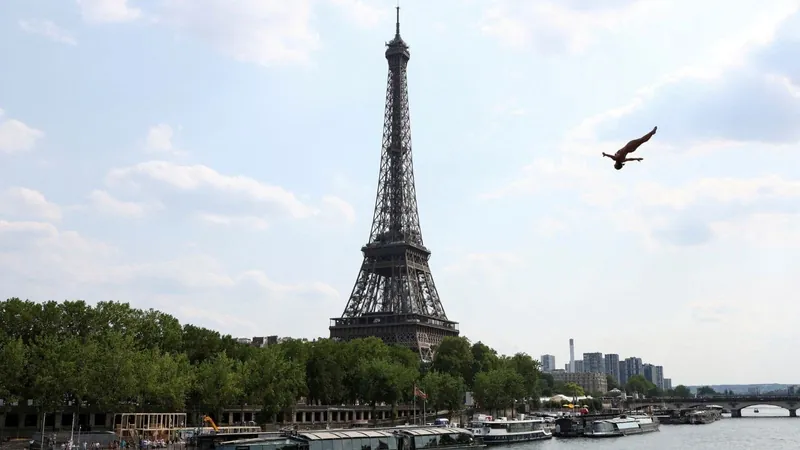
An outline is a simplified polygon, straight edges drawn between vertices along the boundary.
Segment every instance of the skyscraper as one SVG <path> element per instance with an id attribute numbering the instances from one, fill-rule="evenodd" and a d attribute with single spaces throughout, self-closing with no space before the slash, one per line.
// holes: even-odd
<path id="1" fill-rule="evenodd" d="M 663 390 L 665 389 L 664 384 L 664 371 L 663 366 L 657 366 L 659 365 L 653 367 L 653 377 L 655 381 L 652 382 L 660 389 Z"/>
<path id="2" fill-rule="evenodd" d="M 643 366 L 642 359 L 637 357 L 629 357 L 624 360 L 626 367 L 627 379 L 633 376 L 638 375 L 643 375 Z"/>
<path id="3" fill-rule="evenodd" d="M 630 376 L 628 371 L 628 367 L 627 366 L 626 361 L 622 360 L 624 361 L 620 361 L 618 365 L 619 369 L 620 377 L 618 380 L 619 384 L 624 387 L 624 386 L 627 382 Z"/>
<path id="4" fill-rule="evenodd" d="M 619 354 L 605 354 L 604 358 L 605 372 L 607 375 L 611 375 L 618 383 L 622 381 L 620 380 L 619 363 Z"/>
<path id="5" fill-rule="evenodd" d="M 643 375 L 646 380 L 654 384 L 655 386 L 654 371 L 654 365 L 647 363 L 646 363 L 642 365 L 642 367 Z"/>
<path id="6" fill-rule="evenodd" d="M 550 372 L 556 369 L 555 356 L 553 355 L 546 354 L 541 356 L 541 370 L 544 372 Z"/>
<path id="7" fill-rule="evenodd" d="M 576 370 L 575 365 L 574 345 L 574 341 L 571 337 L 569 340 L 569 349 L 570 355 L 569 368 L 568 372 L 573 373 L 575 373 Z"/>
<path id="8" fill-rule="evenodd" d="M 596 352 L 592 353 L 583 353 L 583 360 L 584 372 L 595 373 L 605 373 L 605 362 L 602 353 Z"/>
<path id="9" fill-rule="evenodd" d="M 663 389 L 666 390 L 671 390 L 672 388 L 672 380 L 669 378 L 664 378 L 663 381 L 664 386 Z"/>
<path id="10" fill-rule="evenodd" d="M 583 360 L 575 360 L 573 365 L 574 369 L 573 373 L 582 373 L 587 372 L 583 369 L 585 369 L 585 365 Z"/>

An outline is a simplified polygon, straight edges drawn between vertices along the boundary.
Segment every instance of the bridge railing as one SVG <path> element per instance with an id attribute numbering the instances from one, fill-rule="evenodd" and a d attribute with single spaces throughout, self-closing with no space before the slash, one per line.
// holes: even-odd
<path id="1" fill-rule="evenodd" d="M 645 402 L 650 403 L 655 402 L 674 403 L 697 402 L 709 402 L 732 401 L 757 401 L 761 400 L 768 401 L 800 401 L 800 395 L 735 395 L 731 396 L 718 395 L 716 396 L 689 397 L 652 397 L 641 399 L 627 399 L 626 401 L 635 403 L 638 402 Z"/>

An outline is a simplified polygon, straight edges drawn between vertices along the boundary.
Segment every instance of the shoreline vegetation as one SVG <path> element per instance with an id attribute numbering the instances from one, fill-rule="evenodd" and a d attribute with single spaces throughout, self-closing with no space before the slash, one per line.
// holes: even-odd
<path id="1" fill-rule="evenodd" d="M 455 415 L 463 411 L 465 393 L 469 391 L 482 410 L 540 408 L 540 397 L 561 394 L 573 397 L 586 395 L 580 385 L 554 382 L 552 376 L 540 371 L 539 362 L 525 353 L 504 356 L 479 341 L 474 343 L 463 337 L 448 338 L 439 346 L 433 363 L 421 364 L 418 354 L 406 348 L 389 346 L 375 337 L 339 343 L 328 339 L 284 339 L 278 344 L 262 347 L 240 343 L 232 336 L 189 324 L 181 324 L 175 317 L 159 311 L 134 309 L 128 303 L 100 302 L 93 306 L 83 301 L 47 302 L 42 303 L 12 298 L 0 303 L 0 399 L 4 400 L 1 411 L 31 399 L 38 411 L 47 413 L 71 409 L 92 408 L 117 412 L 158 411 L 169 412 L 201 412 L 215 415 L 225 408 L 260 404 L 257 422 L 263 424 L 275 421 L 277 414 L 305 398 L 306 402 L 326 404 L 396 405 L 414 402 L 414 385 L 426 394 L 428 407 Z M 585 400 L 591 411 L 603 408 L 599 397 Z M 628 387 L 653 390 L 643 378 Z"/>

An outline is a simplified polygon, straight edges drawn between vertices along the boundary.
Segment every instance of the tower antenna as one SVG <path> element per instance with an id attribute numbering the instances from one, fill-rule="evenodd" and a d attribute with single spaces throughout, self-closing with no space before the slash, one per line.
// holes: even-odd
<path id="1" fill-rule="evenodd" d="M 400 15 L 399 17 L 400 11 L 400 0 L 397 0 L 396 13 L 396 36 L 400 36 Z"/>

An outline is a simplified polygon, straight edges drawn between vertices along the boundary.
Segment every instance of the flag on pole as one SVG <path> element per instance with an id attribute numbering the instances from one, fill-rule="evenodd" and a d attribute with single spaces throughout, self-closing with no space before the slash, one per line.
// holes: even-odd
<path id="1" fill-rule="evenodd" d="M 417 387 L 415 383 L 414 388 L 414 396 L 415 398 L 418 397 L 423 399 L 427 399 L 427 394 L 426 394 Z"/>

